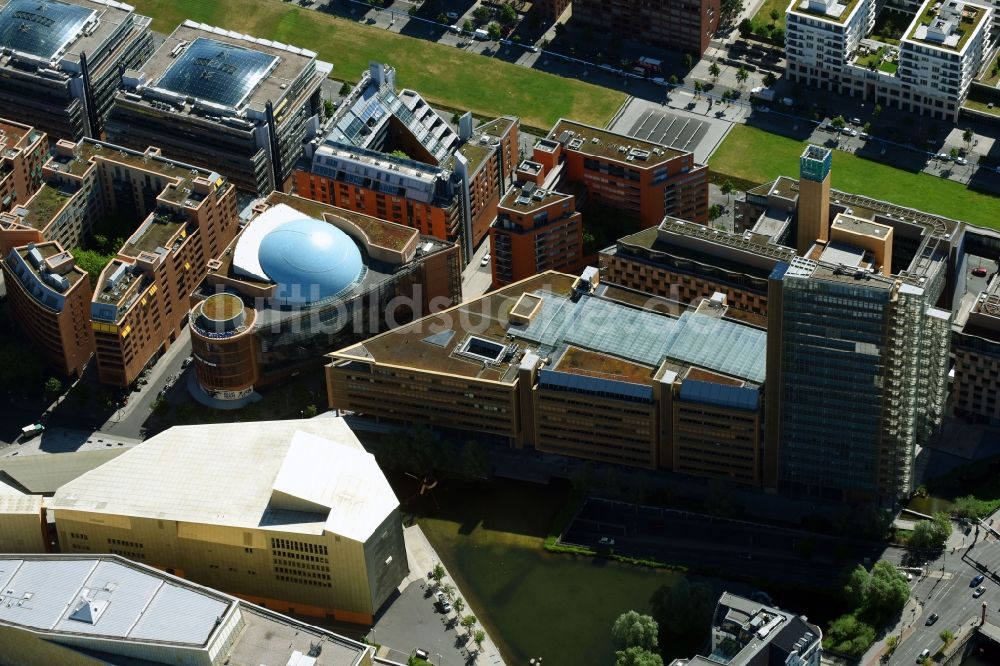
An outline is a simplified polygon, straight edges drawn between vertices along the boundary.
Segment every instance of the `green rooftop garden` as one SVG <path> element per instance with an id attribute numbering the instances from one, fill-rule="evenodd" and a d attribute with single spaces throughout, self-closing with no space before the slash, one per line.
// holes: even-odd
<path id="1" fill-rule="evenodd" d="M 28 212 L 24 222 L 37 229 L 43 229 L 53 218 L 71 197 L 72 195 L 46 184 L 45 183 L 27 203 L 26 207 Z"/>
<path id="2" fill-rule="evenodd" d="M 985 15 L 984 9 L 973 5 L 965 4 L 961 19 L 956 31 L 960 36 L 956 46 L 950 46 L 943 43 L 932 42 L 926 39 L 918 40 L 915 36 L 917 29 L 921 26 L 929 26 L 938 16 L 940 10 L 935 11 L 932 4 L 928 3 L 927 8 L 915 23 L 913 29 L 909 32 L 908 38 L 949 50 L 961 51 L 982 20 Z"/>

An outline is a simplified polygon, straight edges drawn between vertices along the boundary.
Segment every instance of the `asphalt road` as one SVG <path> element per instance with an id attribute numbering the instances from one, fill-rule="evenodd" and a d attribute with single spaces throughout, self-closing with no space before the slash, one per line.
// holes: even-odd
<path id="1" fill-rule="evenodd" d="M 368 635 L 369 641 L 392 648 L 393 652 L 390 657 L 404 664 L 416 647 L 428 651 L 435 666 L 457 666 L 468 663 L 467 644 L 475 650 L 474 644 L 466 640 L 466 630 L 457 627 L 455 612 L 444 615 L 435 605 L 433 595 L 427 594 L 429 582 L 414 581 L 386 607 L 384 612 L 376 620 L 374 627 Z"/>
<path id="2" fill-rule="evenodd" d="M 868 558 L 876 558 L 881 551 L 874 543 L 842 540 L 819 534 L 678 511 L 633 505 L 602 500 L 590 500 L 564 536 L 564 541 L 601 548 L 600 538 L 613 538 L 615 553 L 639 557 L 650 557 L 669 563 L 689 566 L 721 576 L 730 576 L 818 587 L 836 586 L 845 567 Z"/>

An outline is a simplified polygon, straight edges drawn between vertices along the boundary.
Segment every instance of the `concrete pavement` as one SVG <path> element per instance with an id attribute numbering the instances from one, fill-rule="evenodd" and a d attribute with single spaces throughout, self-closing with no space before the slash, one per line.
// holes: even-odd
<path id="1" fill-rule="evenodd" d="M 479 653 L 471 639 L 466 637 L 466 630 L 458 626 L 457 617 L 440 615 L 440 623 L 426 622 L 427 610 L 438 613 L 434 606 L 434 597 L 431 589 L 434 584 L 429 575 L 437 563 L 443 563 L 418 525 L 404 527 L 404 539 L 410 571 L 409 576 L 399 585 L 399 595 L 382 615 L 378 617 L 368 638 L 372 642 L 383 646 L 378 654 L 399 660 L 400 655 L 410 655 L 417 646 L 432 652 L 432 662 L 437 666 L 455 666 L 468 663 L 486 664 L 492 666 L 504 666 L 503 658 L 488 634 Z M 455 596 L 466 600 L 465 614 L 481 616 L 459 589 L 456 582 L 449 574 L 442 580 L 456 587 Z"/>

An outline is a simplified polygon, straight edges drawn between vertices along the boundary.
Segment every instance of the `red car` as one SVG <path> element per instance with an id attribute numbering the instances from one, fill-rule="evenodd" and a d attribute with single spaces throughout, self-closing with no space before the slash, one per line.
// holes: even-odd
<path id="1" fill-rule="evenodd" d="M 972 275 L 978 277 L 986 277 L 988 273 L 987 268 L 980 266 L 972 269 Z"/>

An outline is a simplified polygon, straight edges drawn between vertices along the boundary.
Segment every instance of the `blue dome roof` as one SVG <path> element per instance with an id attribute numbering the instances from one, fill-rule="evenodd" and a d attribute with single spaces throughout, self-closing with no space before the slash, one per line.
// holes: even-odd
<path id="1" fill-rule="evenodd" d="M 258 259 L 261 267 L 271 280 L 277 284 L 276 298 L 287 304 L 305 305 L 335 296 L 353 286 L 362 275 L 364 268 L 361 254 L 355 242 L 341 230 L 328 223 L 309 218 L 304 218 L 283 224 L 265 236 L 258 249 Z"/>

